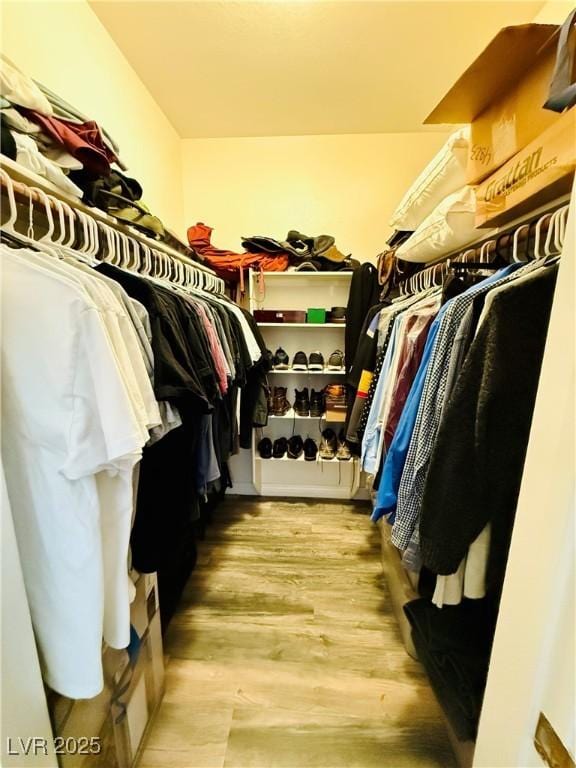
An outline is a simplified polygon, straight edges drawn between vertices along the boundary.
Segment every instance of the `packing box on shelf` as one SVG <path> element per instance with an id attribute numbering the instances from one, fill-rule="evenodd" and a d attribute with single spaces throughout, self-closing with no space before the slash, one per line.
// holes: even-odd
<path id="1" fill-rule="evenodd" d="M 476 227 L 489 227 L 501 225 L 531 210 L 547 203 L 570 191 L 576 165 L 576 107 L 561 115 L 556 122 L 477 187 Z"/>
<path id="2" fill-rule="evenodd" d="M 326 309 L 322 308 L 308 308 L 307 313 L 306 322 L 312 324 L 324 324 L 326 321 Z"/>
<path id="3" fill-rule="evenodd" d="M 257 322 L 270 323 L 306 323 L 306 311 L 294 310 L 254 310 L 254 317 Z"/>
<path id="4" fill-rule="evenodd" d="M 559 120 L 560 114 L 543 108 L 548 96 L 555 63 L 559 27 L 551 25 L 529 24 L 503 28 L 454 85 L 424 122 L 428 124 L 447 123 L 471 123 L 471 133 L 467 171 L 467 182 L 474 185 L 488 176 Z M 576 79 L 576 64 L 572 80 Z"/>

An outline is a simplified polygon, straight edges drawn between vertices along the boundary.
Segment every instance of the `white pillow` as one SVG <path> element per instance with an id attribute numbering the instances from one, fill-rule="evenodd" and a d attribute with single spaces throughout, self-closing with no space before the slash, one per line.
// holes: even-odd
<path id="1" fill-rule="evenodd" d="M 394 229 L 400 231 L 415 231 L 424 220 L 446 196 L 459 189 L 466 183 L 466 170 L 470 132 L 470 127 L 466 126 L 452 133 L 442 148 L 422 172 L 406 193 L 393 215 L 389 225 Z"/>
<path id="2" fill-rule="evenodd" d="M 468 244 L 478 237 L 478 232 L 475 227 L 476 198 L 474 190 L 471 186 L 466 186 L 445 198 L 409 238 L 396 251 L 396 258 L 412 262 L 425 263 L 435 261 Z"/>

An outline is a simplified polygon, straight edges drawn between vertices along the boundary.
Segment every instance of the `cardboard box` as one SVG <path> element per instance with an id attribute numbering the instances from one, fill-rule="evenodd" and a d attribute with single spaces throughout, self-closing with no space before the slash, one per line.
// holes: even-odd
<path id="1" fill-rule="evenodd" d="M 570 191 L 576 165 L 576 107 L 559 116 L 559 120 L 477 187 L 476 194 L 477 201 L 476 220 L 476 227 L 496 226 L 503 224 L 553 200 Z"/>
<path id="2" fill-rule="evenodd" d="M 467 184 L 476 184 L 487 177 L 560 119 L 559 114 L 542 107 L 548 97 L 555 62 L 559 27 L 552 25 L 529 24 L 502 29 L 446 95 L 425 121 L 426 124 L 449 123 L 471 123 L 471 136 L 467 172 Z M 576 80 L 576 61 L 572 78 Z"/>
<path id="3" fill-rule="evenodd" d="M 306 311 L 296 310 L 254 310 L 254 318 L 257 322 L 268 323 L 306 323 Z"/>

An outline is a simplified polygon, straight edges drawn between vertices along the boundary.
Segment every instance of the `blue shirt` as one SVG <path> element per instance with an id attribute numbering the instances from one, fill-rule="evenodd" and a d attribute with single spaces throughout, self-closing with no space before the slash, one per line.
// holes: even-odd
<path id="1" fill-rule="evenodd" d="M 489 286 L 507 276 L 521 265 L 516 263 L 503 269 L 474 286 L 460 296 L 450 300 L 441 308 L 431 326 L 428 335 L 421 362 L 405 405 L 394 436 L 386 457 L 372 518 L 374 522 L 386 514 L 390 523 L 394 522 L 400 484 L 419 410 L 430 362 L 433 355 L 440 325 L 449 307 L 466 294 L 474 295 L 480 290 Z"/>

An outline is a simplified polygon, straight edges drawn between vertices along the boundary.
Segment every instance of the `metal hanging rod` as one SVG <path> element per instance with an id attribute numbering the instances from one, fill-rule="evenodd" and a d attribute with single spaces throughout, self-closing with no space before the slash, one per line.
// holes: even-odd
<path id="1" fill-rule="evenodd" d="M 188 264 L 193 268 L 211 275 L 217 275 L 214 271 L 200 262 L 194 260 L 181 253 L 162 242 L 152 239 L 119 221 L 112 216 L 97 208 L 87 206 L 82 201 L 64 193 L 53 189 L 42 183 L 44 180 L 40 177 L 32 179 L 32 174 L 9 159 L 2 157 L 0 163 L 0 167 L 11 179 L 15 195 L 29 203 L 31 195 L 33 201 L 42 205 L 42 211 L 44 207 L 44 202 L 41 198 L 39 192 L 46 194 L 53 209 L 57 210 L 58 203 L 63 202 L 75 211 L 79 211 L 101 223 L 113 228 L 125 235 L 156 250 L 161 251 L 169 256 Z M 0 183 L 1 187 L 6 187 L 6 181 L 2 178 Z"/>
<path id="2" fill-rule="evenodd" d="M 409 294 L 437 284 L 437 278 L 440 277 L 440 283 L 450 270 L 455 268 L 484 269 L 489 268 L 498 260 L 507 262 L 518 261 L 527 261 L 561 253 L 565 232 L 569 206 L 564 204 L 539 216 L 522 222 L 508 230 L 494 235 L 454 255 L 446 257 L 441 261 L 426 265 L 405 279 L 399 281 L 399 287 L 402 294 Z"/>
<path id="3" fill-rule="evenodd" d="M 225 291 L 225 284 L 213 271 L 177 252 L 163 244 L 134 232 L 111 217 L 95 209 L 89 208 L 78 201 L 73 201 L 72 205 L 65 201 L 47 193 L 43 190 L 14 179 L 7 172 L 3 166 L 0 170 L 0 185 L 15 202 L 17 197 L 28 206 L 27 215 L 30 216 L 30 206 L 38 205 L 38 211 L 46 216 L 52 226 L 54 220 L 59 220 L 60 226 L 64 227 L 64 209 L 80 223 L 79 231 L 87 232 L 82 222 L 88 219 L 93 222 L 92 226 L 103 231 L 106 236 L 104 242 L 108 248 L 115 239 L 110 237 L 111 233 L 130 244 L 134 253 L 142 255 L 142 263 L 150 264 L 155 256 L 160 263 L 162 276 L 177 280 L 183 280 L 185 274 L 198 276 L 194 281 L 195 286 L 224 295 Z M 57 216 L 52 216 L 53 211 Z"/>

